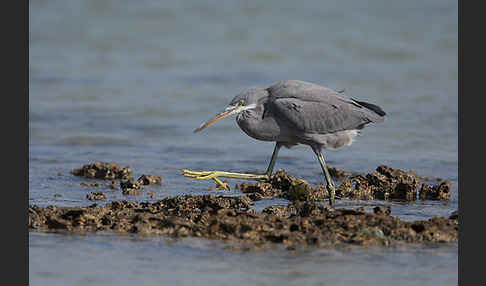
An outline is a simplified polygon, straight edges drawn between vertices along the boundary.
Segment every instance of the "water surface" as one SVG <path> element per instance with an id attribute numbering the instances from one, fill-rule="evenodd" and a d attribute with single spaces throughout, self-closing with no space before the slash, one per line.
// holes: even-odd
<path id="1" fill-rule="evenodd" d="M 447 216 L 458 207 L 458 126 L 457 5 L 456 1 L 319 1 L 263 1 L 252 3 L 237 1 L 135 1 L 29 1 L 29 204 L 67 206 L 89 205 L 85 195 L 95 189 L 79 186 L 86 180 L 69 175 L 69 170 L 94 161 L 113 161 L 133 169 L 136 176 L 153 173 L 163 176 L 163 185 L 151 187 L 140 197 L 126 198 L 117 190 L 104 189 L 110 199 L 152 200 L 145 193 L 154 192 L 156 201 L 169 195 L 206 194 L 213 183 L 188 180 L 180 175 L 180 168 L 238 171 L 265 171 L 273 149 L 273 143 L 260 142 L 246 136 L 232 119 L 224 120 L 201 133 L 191 133 L 201 123 L 223 109 L 239 91 L 248 86 L 267 86 L 281 79 L 300 79 L 344 90 L 348 95 L 380 105 L 390 115 L 383 124 L 367 127 L 352 146 L 324 154 L 328 163 L 345 170 L 366 173 L 383 164 L 406 170 L 414 169 L 419 175 L 446 179 L 452 182 L 452 199 L 448 202 L 418 201 L 414 203 L 347 201 L 337 201 L 345 207 L 392 205 L 392 214 L 406 220 L 427 219 L 436 215 Z M 457 285 L 457 246 L 412 250 L 372 250 L 336 251 L 316 250 L 296 255 L 277 250 L 266 254 L 233 254 L 214 246 L 208 248 L 196 240 L 172 244 L 163 238 L 143 239 L 100 235 L 68 236 L 30 233 L 29 238 L 29 275 L 31 285 L 58 284 L 123 284 L 140 281 L 147 285 L 173 283 L 180 286 L 196 281 L 209 285 L 230 280 L 237 285 L 309 284 L 314 285 L 336 284 L 349 285 L 356 281 L 366 285 Z M 314 184 L 324 180 L 311 148 L 300 146 L 289 150 L 282 150 L 276 165 Z M 256 205 L 257 210 L 274 203 L 286 204 L 286 200 L 264 200 Z M 234 189 L 229 193 L 220 191 L 215 194 L 239 195 Z M 436 275 L 439 268 L 448 275 Z"/>

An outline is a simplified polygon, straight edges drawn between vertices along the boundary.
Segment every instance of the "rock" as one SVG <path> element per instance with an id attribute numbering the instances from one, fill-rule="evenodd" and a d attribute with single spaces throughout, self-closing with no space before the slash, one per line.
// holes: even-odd
<path id="1" fill-rule="evenodd" d="M 140 191 L 143 187 L 143 185 L 141 181 L 135 180 L 132 178 L 129 179 L 120 181 L 120 186 L 122 190 L 122 194 L 125 195 L 134 195 L 132 196 L 140 195 Z"/>
<path id="2" fill-rule="evenodd" d="M 97 183 L 93 183 L 89 184 L 81 182 L 80 184 L 81 186 L 92 187 L 98 187 L 101 186 Z"/>
<path id="3" fill-rule="evenodd" d="M 143 175 L 136 180 L 141 183 L 143 185 L 160 185 L 162 182 L 162 178 L 163 177 L 152 174 L 148 174 L 150 175 Z"/>
<path id="4" fill-rule="evenodd" d="M 105 200 L 107 199 L 107 195 L 102 191 L 98 191 L 96 192 L 92 192 L 90 193 L 86 196 L 88 200 L 94 201 L 99 200 Z"/>
<path id="5" fill-rule="evenodd" d="M 449 218 L 449 219 L 453 219 L 458 220 L 459 218 L 459 211 L 457 210 L 453 212 L 452 212 Z"/>
<path id="6" fill-rule="evenodd" d="M 279 197 L 291 200 L 319 200 L 328 198 L 328 192 L 326 187 L 321 185 L 316 187 L 311 187 L 305 180 L 297 179 L 292 175 L 288 173 L 283 169 L 279 169 L 276 173 L 272 175 L 268 181 L 263 181 L 256 183 L 250 183 L 246 182 L 236 185 L 236 189 L 241 191 L 249 196 L 254 201 L 260 200 L 263 198 Z"/>
<path id="7" fill-rule="evenodd" d="M 450 200 L 451 195 L 450 190 L 451 185 L 449 181 L 444 181 L 437 185 L 433 186 L 423 183 L 419 193 L 419 198 L 422 200 Z"/>
<path id="8" fill-rule="evenodd" d="M 344 179 L 340 185 L 336 189 L 336 196 L 350 199 L 355 200 L 370 200 L 374 199 L 373 193 L 373 189 L 370 185 L 370 181 L 364 176 L 361 175 L 353 177 Z M 379 178 L 374 180 L 372 176 L 371 179 L 374 182 L 380 182 Z"/>
<path id="9" fill-rule="evenodd" d="M 419 177 L 412 171 L 406 172 L 399 169 L 395 169 L 381 164 L 374 173 L 349 176 L 345 176 L 340 185 L 336 187 L 336 199 L 345 198 L 355 200 L 384 200 L 415 201 L 417 198 L 419 183 L 423 178 Z M 244 183 L 236 185 L 236 189 L 240 190 L 254 200 L 259 200 L 263 198 L 276 197 L 285 198 L 291 200 L 298 200 L 321 201 L 329 198 L 329 193 L 327 187 L 321 184 L 314 187 L 305 182 L 305 188 L 295 188 L 301 185 L 303 180 L 296 178 L 282 169 L 272 175 L 268 181 L 263 181 L 256 183 Z M 424 189 L 424 194 L 429 192 L 428 199 L 440 198 L 447 201 L 450 197 L 449 191 L 450 185 L 447 181 L 440 184 L 434 195 L 428 189 Z M 349 171 L 346 175 L 350 175 Z M 426 184 L 423 188 L 427 188 Z"/>
<path id="10" fill-rule="evenodd" d="M 312 190 L 310 186 L 306 181 L 302 180 L 294 180 L 291 184 L 287 193 L 286 196 L 290 201 L 306 201 L 310 199 L 311 193 Z"/>
<path id="11" fill-rule="evenodd" d="M 106 180 L 123 179 L 129 179 L 132 175 L 132 170 L 128 167 L 122 167 L 116 163 L 112 162 L 108 163 L 109 162 L 100 162 L 98 161 L 91 164 L 85 164 L 82 168 L 71 170 L 71 174 L 78 176 L 80 176 L 91 179 L 102 179 Z"/>
<path id="12" fill-rule="evenodd" d="M 350 199 L 369 200 L 375 199 L 384 200 L 392 200 L 413 201 L 417 199 L 418 180 L 413 173 L 403 171 L 398 169 L 394 169 L 384 165 L 380 165 L 376 170 L 376 172 L 364 175 L 355 176 L 344 179 L 340 186 L 337 189 L 337 194 Z"/>
<path id="13" fill-rule="evenodd" d="M 374 208 L 373 211 L 375 214 L 379 214 L 390 215 L 391 211 L 391 207 L 389 206 L 378 206 Z"/>
<path id="14" fill-rule="evenodd" d="M 267 197 L 277 197 L 281 195 L 282 191 L 281 189 L 275 188 L 274 188 L 272 184 L 267 182 L 259 182 L 255 184 L 251 183 L 243 182 L 245 183 L 238 184 L 236 185 L 236 189 L 241 191 L 246 194 L 257 194 L 259 199 Z"/>
<path id="15" fill-rule="evenodd" d="M 328 166 L 328 169 L 330 176 L 338 180 L 342 180 L 343 179 L 357 174 L 354 173 L 345 171 L 341 169 L 334 167 Z"/>

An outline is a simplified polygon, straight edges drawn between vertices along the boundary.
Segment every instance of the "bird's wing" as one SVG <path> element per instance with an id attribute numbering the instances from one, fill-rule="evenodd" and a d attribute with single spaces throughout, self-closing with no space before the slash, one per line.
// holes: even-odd
<path id="1" fill-rule="evenodd" d="M 307 82 L 296 80 L 284 80 L 278 82 L 267 89 L 271 99 L 286 98 L 293 98 L 300 99 L 304 101 L 321 102 L 330 102 L 330 103 L 342 101 L 357 107 L 362 107 L 358 103 L 344 94 L 344 92 L 339 92 L 323 86 Z"/>
<path id="2" fill-rule="evenodd" d="M 326 134 L 344 130 L 360 129 L 366 124 L 372 122 L 376 122 L 380 120 L 380 116 L 351 99 L 338 92 L 315 84 L 298 81 L 284 81 L 276 84 L 268 88 L 270 95 L 268 104 L 278 120 L 301 132 L 306 133 Z"/>

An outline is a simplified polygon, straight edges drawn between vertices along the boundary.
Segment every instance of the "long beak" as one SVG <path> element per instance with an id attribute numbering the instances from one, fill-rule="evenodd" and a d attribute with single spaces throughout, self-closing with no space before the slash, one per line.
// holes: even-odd
<path id="1" fill-rule="evenodd" d="M 210 120 L 207 121 L 202 124 L 201 125 L 201 126 L 193 131 L 195 133 L 199 132 L 220 120 L 233 114 L 237 113 L 237 112 L 241 107 L 241 105 L 238 105 L 234 106 L 230 106 L 223 112 L 217 115 Z"/>

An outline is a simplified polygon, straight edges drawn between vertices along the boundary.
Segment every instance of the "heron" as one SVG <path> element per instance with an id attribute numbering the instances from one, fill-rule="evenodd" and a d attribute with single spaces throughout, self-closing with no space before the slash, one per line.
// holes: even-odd
<path id="1" fill-rule="evenodd" d="M 268 180 L 272 173 L 279 151 L 283 147 L 290 148 L 299 144 L 310 146 L 317 157 L 326 180 L 326 185 L 329 195 L 329 204 L 334 207 L 335 195 L 335 187 L 321 150 L 332 150 L 351 145 L 358 134 L 367 124 L 384 122 L 386 114 L 382 108 L 374 104 L 348 97 L 343 91 L 336 91 L 327 87 L 312 83 L 298 80 L 283 80 L 272 84 L 269 88 L 253 87 L 246 88 L 234 97 L 226 109 L 211 119 L 201 124 L 194 132 L 199 132 L 220 120 L 236 113 L 236 121 L 239 126 L 248 136 L 261 141 L 274 141 L 275 145 L 270 162 L 264 174 L 239 173 L 220 171 L 194 171 L 183 169 L 183 176 L 201 180 L 214 179 L 221 187 L 228 188 L 218 177 L 252 180 Z"/>

